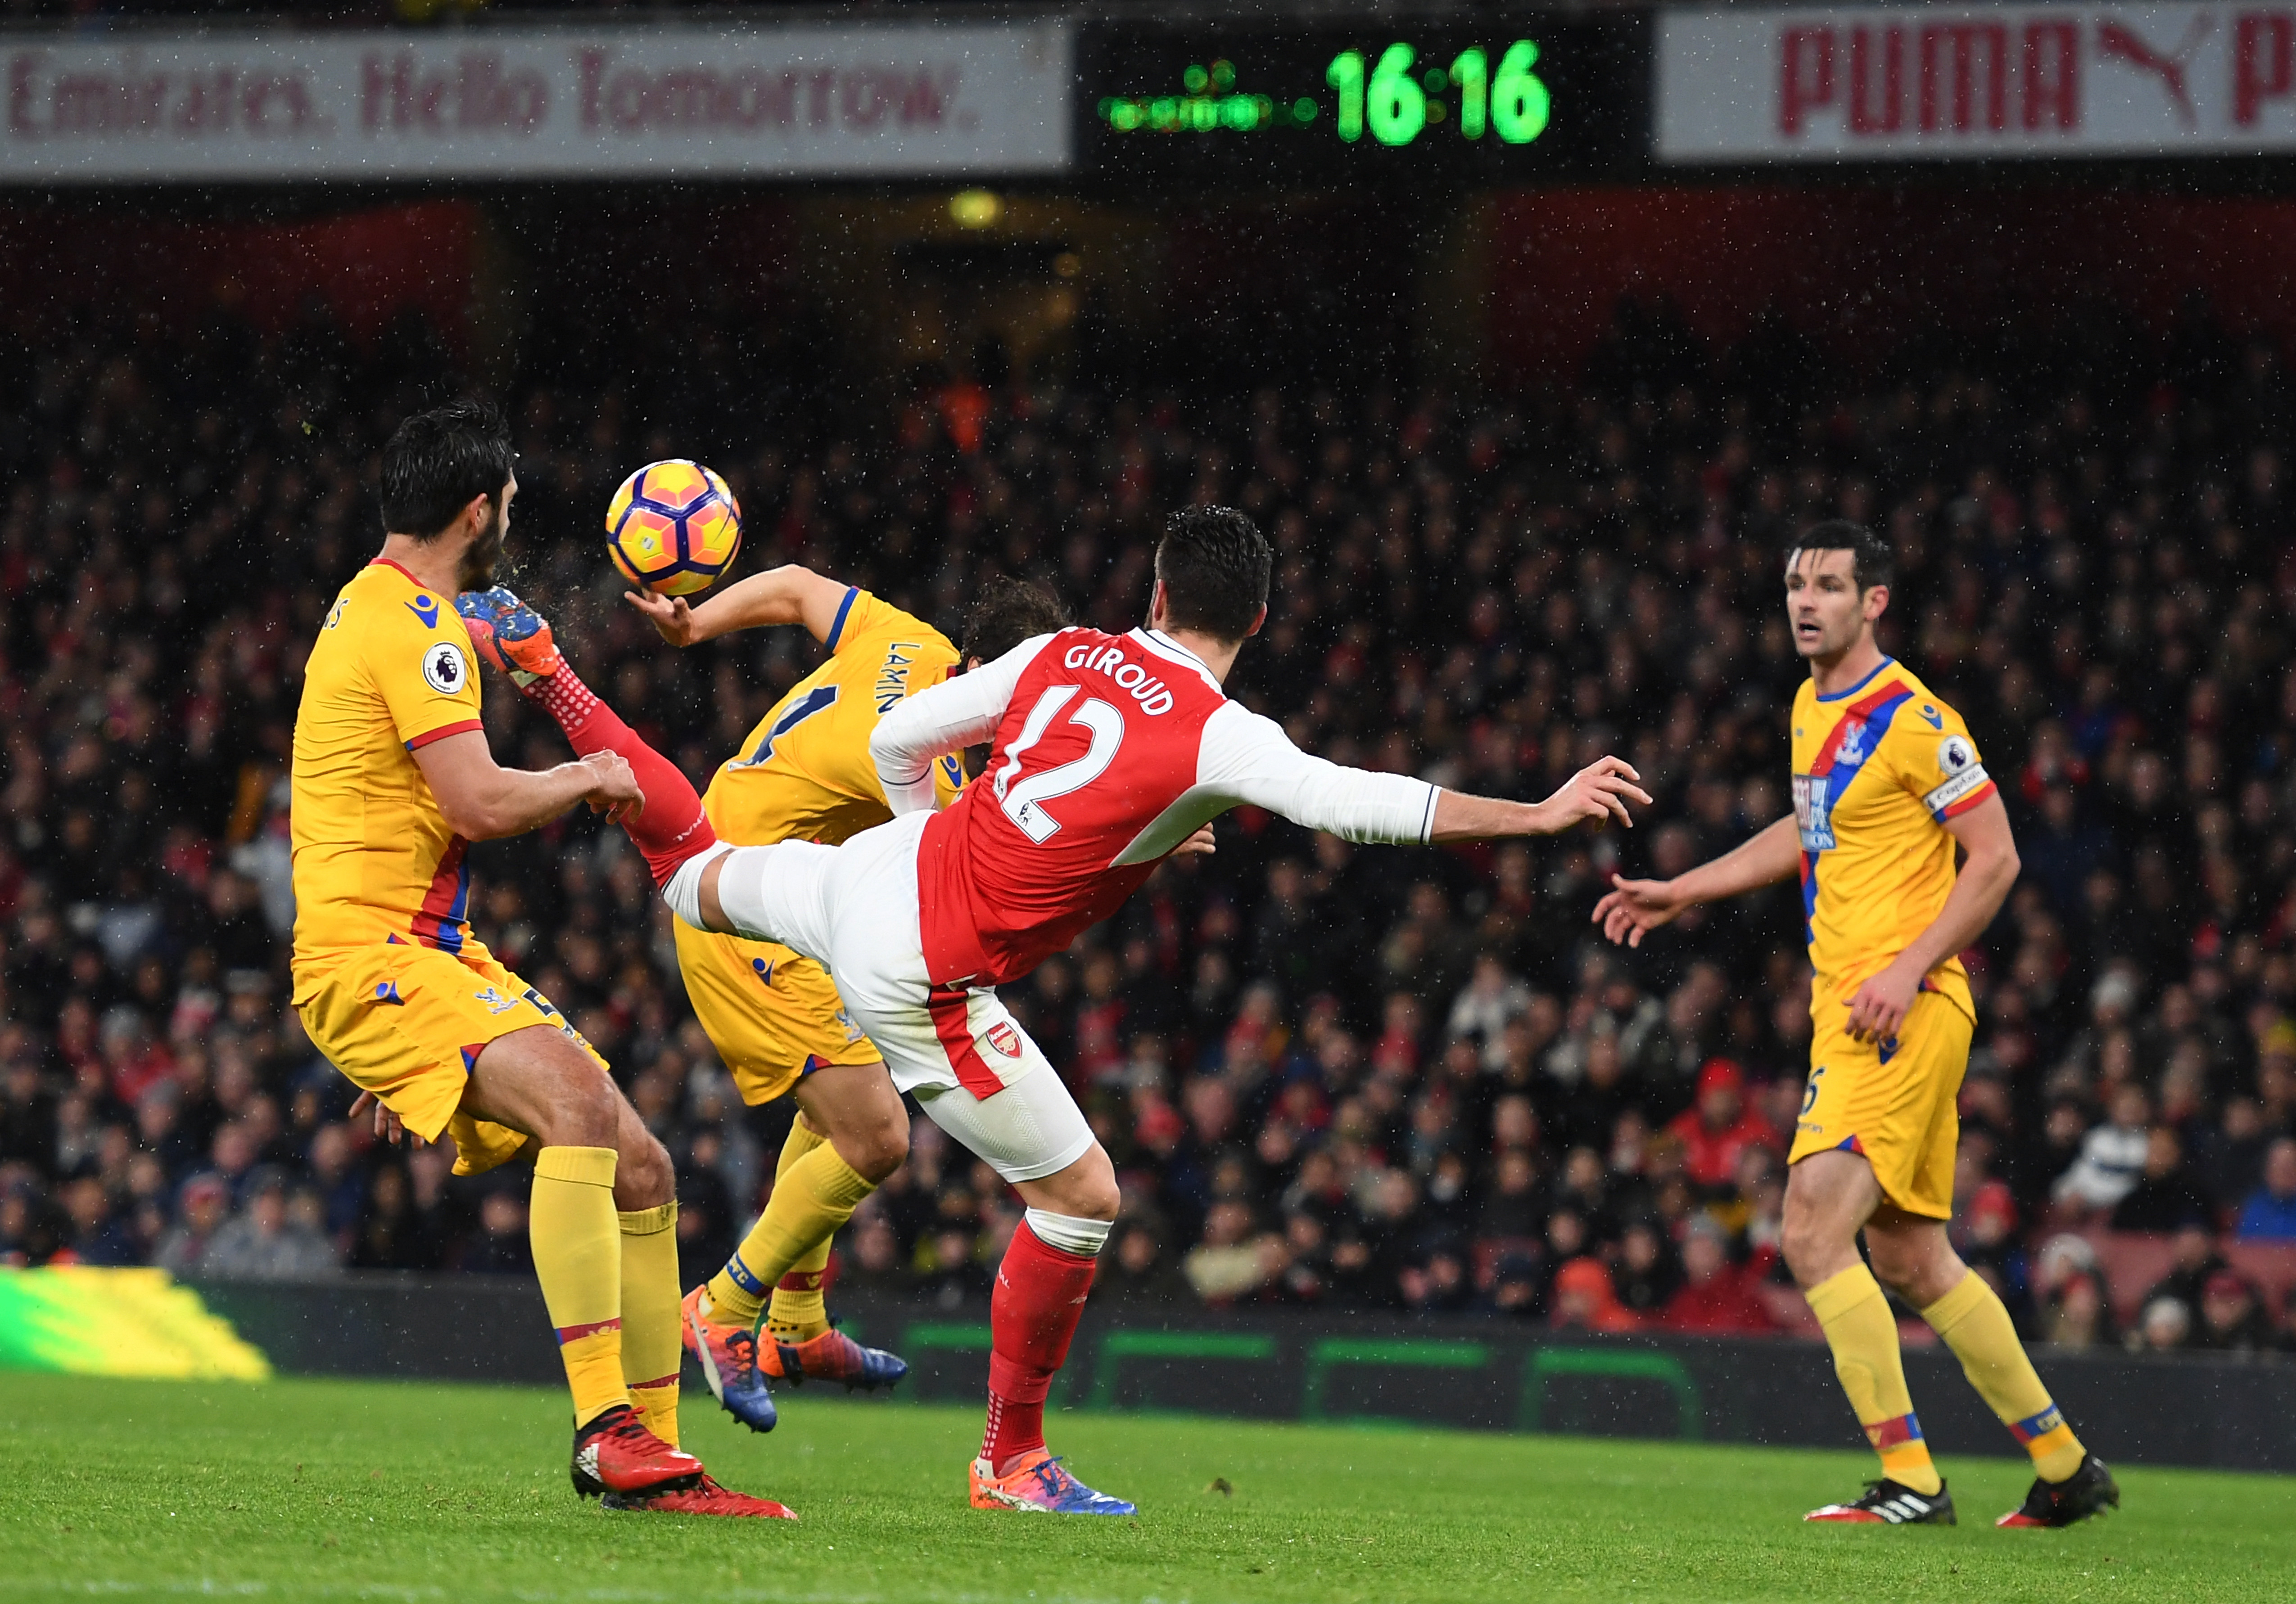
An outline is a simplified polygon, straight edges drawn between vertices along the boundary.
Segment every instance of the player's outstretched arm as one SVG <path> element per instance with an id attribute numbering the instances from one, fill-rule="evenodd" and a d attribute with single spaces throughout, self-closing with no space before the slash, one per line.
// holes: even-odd
<path id="1" fill-rule="evenodd" d="M 639 786 L 628 762 L 612 751 L 596 751 L 579 760 L 539 772 L 502 768 L 494 761 L 483 731 L 470 730 L 422 745 L 413 753 L 449 828 L 469 841 L 514 836 L 539 827 L 584 800 L 619 823 L 635 818 L 644 806 Z"/>
<path id="2" fill-rule="evenodd" d="M 1621 758 L 1606 756 L 1576 774 L 1542 803 L 1526 804 L 1439 790 L 1428 839 L 1435 844 L 1521 836 L 1558 834 L 1588 820 L 1603 824 L 1613 819 L 1630 829 L 1633 822 L 1627 805 L 1630 800 L 1648 806 L 1652 800 L 1638 785 L 1638 773 Z"/>
<path id="3" fill-rule="evenodd" d="M 1349 768 L 1300 750 L 1275 722 L 1231 702 L 1207 719 L 1201 740 L 1198 780 L 1187 814 L 1176 810 L 1148 837 L 1128 850 L 1152 856 L 1177 843 L 1182 830 L 1241 804 L 1258 806 L 1311 830 L 1328 831 L 1350 841 L 1412 844 L 1555 833 L 1587 818 L 1626 820 L 1628 800 L 1648 801 L 1630 765 L 1607 757 L 1575 776 L 1546 802 L 1527 804 L 1445 791 L 1413 776 Z"/>
<path id="4" fill-rule="evenodd" d="M 625 599 L 649 618 L 668 643 L 685 648 L 731 633 L 758 627 L 802 624 L 818 642 L 828 641 L 851 587 L 794 563 L 746 577 L 695 607 L 681 597 L 668 597 L 648 591 L 625 591 Z"/>
<path id="5" fill-rule="evenodd" d="M 1975 942 L 1994 920 L 2020 872 L 2021 865 L 2005 806 L 1997 793 L 1968 812 L 1943 822 L 1965 855 L 1954 887 L 1935 919 L 1890 965 L 1864 982 L 1850 1001 L 1848 1028 L 1854 1039 L 1886 1041 L 1895 1036 L 1924 978 L 1933 970 Z"/>
<path id="6" fill-rule="evenodd" d="M 1789 814 L 1730 852 L 1669 880 L 1612 879 L 1613 889 L 1603 897 L 1591 916 L 1610 940 L 1637 948 L 1646 933 L 1672 921 L 1693 906 L 1725 898 L 1790 878 L 1796 872 L 1800 843 L 1795 820 Z"/>

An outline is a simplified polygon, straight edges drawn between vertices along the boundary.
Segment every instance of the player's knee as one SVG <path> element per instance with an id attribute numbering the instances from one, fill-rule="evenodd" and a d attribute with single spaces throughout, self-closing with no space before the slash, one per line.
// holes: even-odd
<path id="1" fill-rule="evenodd" d="M 675 1168 L 665 1146 L 633 1117 L 625 1125 L 625 1137 L 619 1146 L 615 1191 L 617 1207 L 626 1210 L 657 1207 L 674 1198 L 676 1187 Z M 627 1133 L 635 1126 L 635 1138 Z"/>
<path id="2" fill-rule="evenodd" d="M 1917 1237 L 1911 1240 L 1898 1240 L 1895 1234 L 1869 1229 L 1867 1241 L 1872 1267 L 1876 1279 L 1903 1302 L 1918 1310 L 1936 1302 L 1956 1285 L 1966 1269 L 1948 1248 Z"/>
<path id="3" fill-rule="evenodd" d="M 1111 1173 L 1097 1179 L 1078 1212 L 1079 1217 L 1113 1222 L 1121 1207 L 1121 1192 Z"/>
<path id="4" fill-rule="evenodd" d="M 1854 1260 L 1856 1256 L 1854 1240 L 1845 1240 L 1832 1221 L 1810 1212 L 1798 1216 L 1791 1211 L 1782 1224 L 1781 1249 L 1797 1282 L 1806 1288 L 1833 1274 L 1845 1256 Z"/>
<path id="5" fill-rule="evenodd" d="M 1060 1198 L 1059 1212 L 1086 1219 L 1113 1221 L 1120 1208 L 1121 1196 L 1111 1160 L 1103 1149 L 1096 1144 L 1082 1158 L 1058 1176 Z"/>
<path id="6" fill-rule="evenodd" d="M 832 1139 L 840 1156 L 853 1170 L 873 1183 L 881 1183 L 900 1167 L 908 1155 L 909 1137 L 906 1117 L 896 1107 L 897 1117 L 877 1117 L 859 1124 L 857 1129 L 838 1132 Z"/>
<path id="7" fill-rule="evenodd" d="M 588 1059 L 574 1054 L 565 1064 L 558 1065 L 542 1100 L 543 1106 L 534 1133 L 545 1146 L 578 1146 L 618 1148 L 619 1098 L 611 1082 Z"/>

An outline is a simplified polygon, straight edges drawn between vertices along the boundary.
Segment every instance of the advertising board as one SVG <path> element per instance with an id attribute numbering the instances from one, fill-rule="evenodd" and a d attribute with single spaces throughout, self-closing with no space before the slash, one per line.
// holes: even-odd
<path id="1" fill-rule="evenodd" d="M 578 177 L 879 178 L 1017 176 L 1062 172 L 1070 160 L 1071 25 L 1059 20 L 1021 24 L 848 28 L 488 29 L 447 35 L 124 32 L 98 40 L 23 34 L 0 37 L 0 183 L 51 183 Z"/>
<path id="2" fill-rule="evenodd" d="M 1665 12 L 1658 24 L 1655 146 L 1661 163 L 2251 155 L 2296 149 L 2296 6 L 2058 4 L 2036 5 L 1741 8 Z"/>

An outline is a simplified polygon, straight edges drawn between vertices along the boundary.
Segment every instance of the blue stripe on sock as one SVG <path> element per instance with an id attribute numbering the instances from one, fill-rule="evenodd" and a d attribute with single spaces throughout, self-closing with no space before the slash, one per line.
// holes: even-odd
<path id="1" fill-rule="evenodd" d="M 768 1288 L 749 1269 L 737 1252 L 729 1257 L 725 1267 L 726 1273 L 735 1284 L 752 1296 L 763 1297 L 768 1295 Z"/>
<path id="2" fill-rule="evenodd" d="M 2063 1426 L 2064 1422 L 2061 1411 L 2051 1402 L 2041 1411 L 2027 1418 L 2012 1423 L 2010 1428 L 2020 1444 L 2029 1444 L 2037 1438 Z"/>

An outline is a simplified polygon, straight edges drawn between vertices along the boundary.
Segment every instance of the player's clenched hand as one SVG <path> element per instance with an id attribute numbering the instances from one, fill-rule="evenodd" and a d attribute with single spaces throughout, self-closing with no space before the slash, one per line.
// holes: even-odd
<path id="1" fill-rule="evenodd" d="M 1893 963 L 1866 980 L 1850 1000 L 1848 1024 L 1849 1034 L 1858 1042 L 1887 1043 L 1896 1038 L 1918 992 L 1923 976 L 1902 971 L 1897 963 Z"/>
<path id="2" fill-rule="evenodd" d="M 593 810 L 605 814 L 611 822 L 622 823 L 637 817 L 644 808 L 644 798 L 630 764 L 619 754 L 608 749 L 591 753 L 579 760 L 580 765 L 591 771 L 593 784 L 585 798 Z"/>
<path id="3" fill-rule="evenodd" d="M 1174 848 L 1170 855 L 1177 857 L 1207 856 L 1215 855 L 1217 850 L 1216 840 L 1211 825 L 1208 823 L 1200 827 L 1188 839 Z"/>
<path id="4" fill-rule="evenodd" d="M 1579 772 L 1544 802 L 1535 805 L 1538 833 L 1557 834 L 1589 819 L 1603 823 L 1613 818 L 1631 829 L 1632 822 L 1626 803 L 1630 800 L 1650 805 L 1653 799 L 1637 785 L 1638 773 L 1621 758 L 1607 755 Z"/>
<path id="5" fill-rule="evenodd" d="M 625 599 L 647 617 L 668 644 L 683 648 L 693 645 L 702 638 L 688 602 L 682 597 L 668 597 L 654 593 L 632 590 L 624 592 Z"/>
<path id="6" fill-rule="evenodd" d="M 374 1134 L 396 1147 L 406 1133 L 399 1117 L 376 1098 L 373 1093 L 363 1090 L 351 1106 L 348 1117 L 354 1121 L 369 1109 L 373 1109 Z M 427 1144 L 419 1133 L 413 1136 L 414 1144 L 418 1148 Z"/>
<path id="7" fill-rule="evenodd" d="M 1691 904 L 1674 892 L 1672 880 L 1629 880 L 1615 874 L 1611 878 L 1612 889 L 1599 901 L 1591 917 L 1610 941 L 1636 948 L 1646 933 L 1672 921 Z"/>

